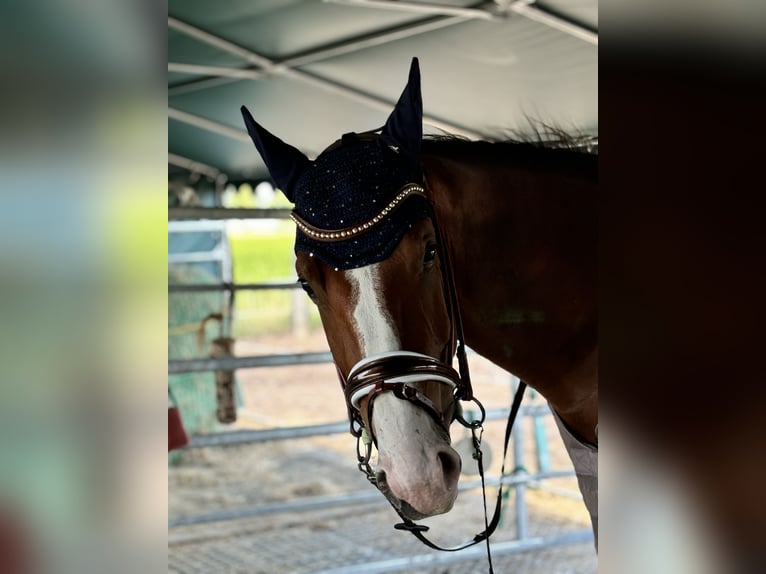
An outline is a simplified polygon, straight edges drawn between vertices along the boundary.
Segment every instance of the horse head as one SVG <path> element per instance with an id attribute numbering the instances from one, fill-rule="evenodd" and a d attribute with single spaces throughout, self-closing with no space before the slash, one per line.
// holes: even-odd
<path id="1" fill-rule="evenodd" d="M 346 134 L 313 160 L 261 127 L 242 106 L 246 127 L 277 185 L 294 204 L 296 268 L 300 283 L 319 310 L 325 334 L 345 392 L 353 434 L 375 444 L 379 453 L 375 470 L 368 467 L 369 453 L 359 460 L 369 471 L 369 477 L 401 514 L 412 520 L 450 511 L 456 499 L 461 460 L 450 445 L 449 426 L 459 414 L 458 399 L 470 399 L 470 387 L 450 365 L 460 338 L 456 334 L 455 297 L 449 288 L 449 267 L 425 187 L 420 161 L 422 134 L 422 105 L 418 61 L 413 59 L 408 83 L 380 133 Z"/>

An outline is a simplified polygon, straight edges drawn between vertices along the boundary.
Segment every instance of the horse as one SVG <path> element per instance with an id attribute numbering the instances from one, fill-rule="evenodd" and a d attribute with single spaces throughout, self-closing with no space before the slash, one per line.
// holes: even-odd
<path id="1" fill-rule="evenodd" d="M 455 502 L 462 461 L 450 444 L 449 427 L 454 420 L 462 421 L 461 401 L 475 400 L 464 353 L 466 345 L 538 391 L 548 402 L 572 461 L 597 540 L 598 364 L 597 317 L 597 156 L 591 153 L 521 141 L 494 142 L 423 136 L 419 61 L 413 57 L 406 86 L 382 129 L 347 133 L 312 160 L 259 125 L 244 105 L 241 109 L 247 130 L 278 188 L 294 203 L 296 270 L 301 285 L 318 308 L 324 331 L 346 397 L 352 435 L 363 438 L 359 465 L 414 531 L 413 520 L 448 512 Z M 371 446 L 378 448 L 377 467 L 369 467 Z M 451 367 L 457 354 L 459 372 Z"/>

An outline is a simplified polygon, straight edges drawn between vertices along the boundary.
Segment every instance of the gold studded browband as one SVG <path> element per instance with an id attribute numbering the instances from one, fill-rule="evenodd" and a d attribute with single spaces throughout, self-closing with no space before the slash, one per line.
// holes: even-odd
<path id="1" fill-rule="evenodd" d="M 362 223 L 338 230 L 328 230 L 315 227 L 307 222 L 293 211 L 289 216 L 297 225 L 300 230 L 312 239 L 322 242 L 334 242 L 343 241 L 364 233 L 368 231 L 382 221 L 407 198 L 410 196 L 417 195 L 427 199 L 424 189 L 420 186 L 416 184 L 406 184 L 399 192 L 390 203 L 383 208 L 379 213 L 367 221 Z"/>

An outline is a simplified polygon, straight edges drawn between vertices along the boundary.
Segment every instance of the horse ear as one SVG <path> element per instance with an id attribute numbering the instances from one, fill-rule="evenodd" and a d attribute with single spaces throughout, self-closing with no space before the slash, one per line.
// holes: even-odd
<path id="1" fill-rule="evenodd" d="M 294 147 L 284 142 L 269 132 L 255 121 L 247 108 L 242 106 L 241 111 L 249 134 L 266 165 L 277 186 L 292 203 L 294 186 L 304 169 L 309 166 L 311 162 L 304 154 Z"/>
<path id="2" fill-rule="evenodd" d="M 411 64 L 408 81 L 394 109 L 387 120 L 381 134 L 381 138 L 385 144 L 396 148 L 416 165 L 419 165 L 422 136 L 423 132 L 422 121 L 422 102 L 419 63 L 418 58 L 414 57 Z"/>

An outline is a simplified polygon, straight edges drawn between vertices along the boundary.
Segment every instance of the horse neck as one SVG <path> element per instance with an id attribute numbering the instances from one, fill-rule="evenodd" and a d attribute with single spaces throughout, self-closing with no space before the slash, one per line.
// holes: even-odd
<path id="1" fill-rule="evenodd" d="M 595 161 L 592 157 L 569 155 L 564 162 L 522 162 L 506 161 L 493 163 L 482 158 L 464 159 L 441 153 L 434 147 L 421 157 L 438 222 L 450 252 L 467 345 L 528 383 L 542 393 L 565 419 L 567 410 L 579 410 L 587 401 L 592 412 L 597 387 L 596 356 L 596 247 L 597 221 Z M 592 428 L 593 411 L 584 421 L 567 420 L 575 427 Z"/>

